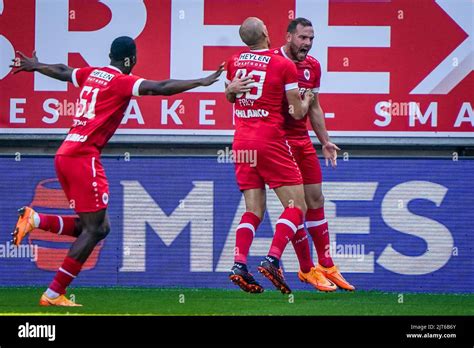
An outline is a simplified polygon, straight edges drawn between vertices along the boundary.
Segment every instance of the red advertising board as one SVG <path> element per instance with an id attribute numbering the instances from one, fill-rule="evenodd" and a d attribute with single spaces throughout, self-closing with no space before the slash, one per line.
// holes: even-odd
<path id="1" fill-rule="evenodd" d="M 291 18 L 306 17 L 313 22 L 316 36 L 311 54 L 321 62 L 322 74 L 320 97 L 330 134 L 338 136 L 424 137 L 474 137 L 473 92 L 474 88 L 473 59 L 473 3 L 469 0 L 276 0 L 143 0 L 72 0 L 66 1 L 0 0 L 0 134 L 64 134 L 72 123 L 73 112 L 79 91 L 71 84 L 52 80 L 38 74 L 12 74 L 7 64 L 17 50 L 30 54 L 35 49 L 40 60 L 49 63 L 65 63 L 74 67 L 108 65 L 108 52 L 111 41 L 117 36 L 127 35 L 135 38 L 138 46 L 138 63 L 133 73 L 149 79 L 192 78 L 206 75 L 243 46 L 238 35 L 238 26 L 248 15 L 262 18 L 268 27 L 273 47 L 280 47 L 285 41 L 286 26 Z M 223 92 L 223 78 L 218 84 L 171 97 L 144 97 L 132 99 L 118 133 L 129 134 L 231 135 L 233 131 L 232 105 L 226 101 Z"/>

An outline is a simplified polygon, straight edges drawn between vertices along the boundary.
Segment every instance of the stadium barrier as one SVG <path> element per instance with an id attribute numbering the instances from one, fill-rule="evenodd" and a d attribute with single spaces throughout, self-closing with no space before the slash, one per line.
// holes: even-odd
<path id="1" fill-rule="evenodd" d="M 330 226 L 332 255 L 346 277 L 360 289 L 391 291 L 440 292 L 472 292 L 474 281 L 472 277 L 472 257 L 473 238 L 469 210 L 473 205 L 474 190 L 471 181 L 474 176 L 474 160 L 462 158 L 361 158 L 342 157 L 336 170 L 322 166 L 325 180 L 326 214 Z M 103 161 L 110 183 L 110 215 L 112 231 L 105 241 L 96 249 L 84 272 L 74 282 L 75 286 L 211 287 L 220 288 L 234 288 L 226 277 L 233 260 L 235 230 L 245 206 L 235 181 L 230 157 L 167 157 L 163 156 L 133 157 L 105 156 Z M 36 230 L 18 250 L 9 243 L 9 226 L 13 227 L 16 220 L 16 209 L 24 205 L 32 205 L 42 213 L 73 214 L 57 181 L 52 156 L 1 156 L 0 161 L 1 185 L 0 216 L 4 231 L 0 236 L 0 286 L 48 285 L 72 239 Z M 281 212 L 280 204 L 273 193 L 269 191 L 266 216 L 258 230 L 250 252 L 249 265 L 254 272 L 261 258 L 268 250 L 276 221 Z M 290 243 L 281 260 L 288 280 L 294 290 L 310 288 L 296 280 L 297 260 Z"/>

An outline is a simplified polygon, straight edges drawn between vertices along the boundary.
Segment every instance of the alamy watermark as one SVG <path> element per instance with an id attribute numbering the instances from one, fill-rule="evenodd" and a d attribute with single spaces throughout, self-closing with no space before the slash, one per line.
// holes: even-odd
<path id="1" fill-rule="evenodd" d="M 329 250 L 325 252 L 330 256 L 336 256 L 339 258 L 350 258 L 355 259 L 358 261 L 363 261 L 365 257 L 365 244 L 338 244 L 335 242 L 329 242 Z"/>
<path id="2" fill-rule="evenodd" d="M 52 324 L 48 325 L 43 325 L 31 324 L 27 321 L 24 325 L 19 325 L 18 330 L 18 338 L 45 338 L 49 341 L 55 341 L 56 335 L 56 325 Z"/>
<path id="3" fill-rule="evenodd" d="M 395 101 L 391 99 L 378 103 L 377 105 L 380 109 L 381 112 L 385 112 L 393 116 L 408 116 L 412 115 L 417 116 L 417 111 L 421 109 L 421 104 L 418 102 L 412 102 L 414 101 L 407 102 Z"/>
<path id="4" fill-rule="evenodd" d="M 236 150 L 231 149 L 228 147 L 217 151 L 217 163 L 246 163 L 250 164 L 250 167 L 256 167 L 257 163 L 257 150 L 244 149 Z"/>
<path id="5" fill-rule="evenodd" d="M 9 242 L 4 243 L 6 244 L 0 244 L 0 258 L 29 258 L 33 262 L 37 262 L 38 252 L 38 245 L 29 244 L 25 244 L 17 246 Z"/>

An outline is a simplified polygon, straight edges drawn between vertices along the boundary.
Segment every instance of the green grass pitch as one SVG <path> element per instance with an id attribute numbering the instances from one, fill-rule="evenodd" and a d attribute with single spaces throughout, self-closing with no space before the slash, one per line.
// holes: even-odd
<path id="1" fill-rule="evenodd" d="M 263 294 L 248 294 L 239 290 L 156 288 L 90 288 L 80 287 L 69 289 L 68 296 L 74 295 L 76 302 L 83 304 L 83 307 L 70 308 L 44 307 L 38 306 L 39 297 L 44 289 L 27 287 L 15 288 L 0 288 L 0 315 L 167 315 L 222 315 L 226 316 L 241 315 L 407 315 L 474 315 L 474 294 L 448 294 L 386 293 L 371 291 L 324 293 L 313 291 L 297 291 L 289 296 L 268 289 Z"/>

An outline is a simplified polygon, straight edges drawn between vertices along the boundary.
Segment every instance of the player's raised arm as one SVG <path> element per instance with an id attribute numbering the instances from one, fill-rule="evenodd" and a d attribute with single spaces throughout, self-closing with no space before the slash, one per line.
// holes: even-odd
<path id="1" fill-rule="evenodd" d="M 286 96 L 288 101 L 289 109 L 289 114 L 294 118 L 298 120 L 303 119 L 307 112 L 311 103 L 314 98 L 314 94 L 309 90 L 305 91 L 304 98 L 302 101 L 301 99 L 298 88 L 294 88 L 286 91 Z"/>
<path id="2" fill-rule="evenodd" d="M 216 71 L 208 76 L 203 78 L 191 80 L 167 80 L 161 81 L 145 80 L 140 84 L 139 91 L 139 95 L 165 95 L 165 96 L 177 94 L 197 87 L 204 86 L 208 86 L 218 81 L 221 74 L 224 69 L 224 63 L 222 63 Z"/>
<path id="3" fill-rule="evenodd" d="M 33 51 L 31 58 L 19 51 L 16 52 L 20 57 L 12 60 L 14 63 L 10 67 L 15 69 L 13 73 L 15 74 L 22 71 L 28 72 L 32 72 L 36 71 L 40 73 L 50 77 L 58 80 L 72 82 L 72 75 L 73 69 L 63 64 L 46 64 L 39 62 L 36 55 L 36 51 Z"/>

